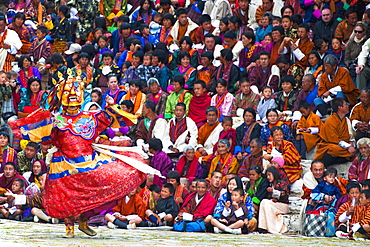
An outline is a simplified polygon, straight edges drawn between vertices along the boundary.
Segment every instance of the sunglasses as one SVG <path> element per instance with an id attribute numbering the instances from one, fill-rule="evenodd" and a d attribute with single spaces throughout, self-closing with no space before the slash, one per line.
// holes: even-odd
<path id="1" fill-rule="evenodd" d="M 362 31 L 354 30 L 354 33 L 359 33 L 360 34 L 364 32 Z"/>

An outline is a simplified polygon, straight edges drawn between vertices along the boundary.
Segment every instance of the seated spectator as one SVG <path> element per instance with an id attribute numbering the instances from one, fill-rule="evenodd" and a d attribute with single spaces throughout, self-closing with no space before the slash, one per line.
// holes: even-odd
<path id="1" fill-rule="evenodd" d="M 343 40 L 344 43 L 347 43 L 353 31 L 358 19 L 358 16 L 354 7 L 350 6 L 345 12 L 345 20 L 339 23 L 335 31 L 334 37 L 339 39 Z"/>
<path id="2" fill-rule="evenodd" d="M 279 117 L 278 112 L 276 109 L 268 109 L 266 113 L 267 123 L 262 127 L 261 132 L 261 137 L 262 145 L 265 147 L 271 144 L 272 143 L 272 139 L 271 130 L 275 127 L 281 127 L 283 131 L 284 135 L 284 140 L 289 141 L 289 142 L 293 140 L 292 137 L 291 131 L 287 124 L 281 121 L 279 121 Z"/>
<path id="3" fill-rule="evenodd" d="M 160 86 L 163 91 L 167 92 L 168 82 L 172 79 L 172 75 L 170 69 L 166 66 L 168 59 L 168 55 L 165 51 L 161 50 L 156 50 L 153 52 L 152 59 L 152 63 L 154 64 L 158 63 L 159 70 L 156 75 L 156 79 L 158 79 L 159 83 Z"/>
<path id="4" fill-rule="evenodd" d="M 191 221 L 195 221 L 199 219 L 205 219 L 208 215 L 212 214 L 216 204 L 216 200 L 212 197 L 208 191 L 208 184 L 205 179 L 201 179 L 197 181 L 196 192 L 191 193 L 185 200 L 183 205 L 180 210 L 179 214 L 176 221 L 180 222 L 184 220 Z"/>
<path id="5" fill-rule="evenodd" d="M 40 108 L 48 109 L 49 107 L 47 97 L 48 99 L 48 92 L 43 90 L 41 90 L 41 81 L 39 78 L 35 77 L 31 77 L 28 81 L 27 83 L 27 87 L 22 89 L 23 93 L 21 99 L 21 101 L 18 107 L 18 117 L 21 118 L 28 116 L 30 114 Z"/>
<path id="6" fill-rule="evenodd" d="M 240 93 L 236 94 L 233 102 L 233 106 L 231 114 L 232 118 L 236 116 L 241 117 L 244 112 L 243 108 L 244 109 L 249 108 L 254 108 L 252 109 L 257 110 L 257 106 L 260 100 L 260 95 L 259 95 L 255 93 L 251 90 L 250 83 L 248 79 L 244 77 L 240 79 L 239 84 L 240 89 Z"/>
<path id="7" fill-rule="evenodd" d="M 245 221 L 251 221 L 255 210 L 249 210 L 254 208 L 246 204 L 252 204 L 248 195 L 245 196 L 249 198 L 248 202 L 243 200 L 245 200 L 244 195 L 244 189 L 233 189 L 232 194 L 231 201 L 226 202 L 225 206 L 220 219 L 211 219 L 210 223 L 214 226 L 214 232 L 217 233 L 225 232 L 235 234 L 242 234 L 242 230 L 245 226 Z"/>
<path id="8" fill-rule="evenodd" d="M 349 169 L 348 174 L 349 181 L 350 180 L 355 180 L 361 183 L 369 177 L 370 171 L 370 139 L 368 138 L 362 138 L 357 141 L 357 145 L 356 145 L 360 152 L 360 155 L 353 160 L 352 164 Z"/>
<path id="9" fill-rule="evenodd" d="M 229 17 L 232 16 L 232 10 L 229 1 L 217 1 L 213 0 L 205 3 L 203 13 L 204 16 L 206 14 L 210 16 L 211 21 L 210 21 L 213 25 L 218 26 L 221 19 L 225 17 Z"/>
<path id="10" fill-rule="evenodd" d="M 280 56 L 276 61 L 277 66 L 280 70 L 280 78 L 284 78 L 285 76 L 289 75 L 294 77 L 295 84 L 294 88 L 295 90 L 299 90 L 302 88 L 301 81 L 304 74 L 304 68 L 300 65 L 296 63 L 292 64 L 291 60 L 285 56 Z"/>
<path id="11" fill-rule="evenodd" d="M 205 82 L 201 80 L 197 80 L 194 84 L 194 96 L 191 98 L 189 106 L 189 116 L 196 124 L 199 129 L 202 126 L 207 122 L 206 113 L 207 108 L 210 106 L 211 102 L 211 98 L 208 94 L 207 92 L 206 83 Z"/>
<path id="12" fill-rule="evenodd" d="M 190 63 L 190 55 L 188 52 L 184 51 L 179 54 L 180 65 L 173 69 L 172 75 L 175 76 L 180 75 L 184 77 L 187 88 L 192 89 L 193 89 L 195 78 L 196 80 L 196 76 L 197 72 L 195 68 Z"/>
<path id="13" fill-rule="evenodd" d="M 255 211 L 254 215 L 258 218 L 258 213 L 260 204 L 262 200 L 267 198 L 268 194 L 267 188 L 269 187 L 269 181 L 265 178 L 263 174 L 262 175 L 263 168 L 257 165 L 253 165 L 249 168 L 248 173 L 249 180 L 246 186 L 246 190 L 247 194 L 251 197 Z"/>
<path id="14" fill-rule="evenodd" d="M 114 101 L 114 104 L 119 104 L 126 93 L 126 92 L 118 87 L 118 79 L 117 75 L 112 74 L 107 76 L 108 81 L 107 82 L 108 88 L 109 90 L 103 95 L 102 100 L 102 106 L 101 104 L 102 109 L 104 109 L 106 105 L 106 101 L 107 97 L 111 97 Z"/>
<path id="15" fill-rule="evenodd" d="M 316 84 L 315 76 L 311 74 L 307 74 L 303 76 L 302 81 L 302 90 L 298 93 L 295 103 L 294 101 L 293 114 L 293 121 L 299 120 L 294 117 L 294 115 L 299 109 L 299 103 L 304 100 L 305 101 L 309 104 L 309 109 L 313 112 L 315 112 L 316 108 L 314 103 L 314 99 L 317 98 L 318 88 L 318 84 Z"/>
<path id="16" fill-rule="evenodd" d="M 222 118 L 222 124 L 223 130 L 220 132 L 218 141 L 222 140 L 223 139 L 228 140 L 230 144 L 230 148 L 229 151 L 233 154 L 235 149 L 236 143 L 236 130 L 232 128 L 233 122 L 232 118 L 230 116 L 226 116 Z M 218 145 L 215 145 L 213 150 L 213 154 L 217 152 Z"/>
<path id="17" fill-rule="evenodd" d="M 198 178 L 202 178 L 203 176 L 203 170 L 196 157 L 195 156 L 195 148 L 189 145 L 184 148 L 184 155 L 180 157 L 176 165 L 175 170 L 179 173 L 181 178 L 185 178 L 188 180 L 189 184 L 193 179 Z"/>
<path id="18" fill-rule="evenodd" d="M 212 196 L 214 198 L 217 200 L 219 199 L 220 193 L 222 189 L 221 183 L 222 181 L 222 173 L 218 171 L 213 171 L 211 175 L 210 180 L 209 192 Z"/>
<path id="19" fill-rule="evenodd" d="M 9 162 L 12 162 L 17 165 L 16 166 L 18 165 L 18 161 L 17 152 L 16 150 L 9 146 L 9 136 L 8 132 L 2 131 L 0 133 L 0 152 L 1 156 L 0 169 L 0 174 L 4 172 L 3 171 L 5 164 Z"/>
<path id="20" fill-rule="evenodd" d="M 370 123 L 369 125 L 370 117 L 370 88 L 366 87 L 362 89 L 361 88 L 360 98 L 360 102 L 355 105 L 352 109 L 350 115 L 349 119 L 350 118 L 353 130 L 356 131 L 356 140 L 358 140 L 364 137 L 370 137 L 368 132 L 370 129 Z"/>
<path id="21" fill-rule="evenodd" d="M 95 70 L 93 84 L 92 83 L 93 88 L 99 87 L 102 91 L 103 95 L 107 90 L 108 92 L 108 87 L 107 83 L 108 79 L 107 76 L 112 73 L 118 75 L 118 76 L 120 80 L 120 73 L 121 75 L 120 69 L 117 65 L 113 64 L 114 58 L 114 54 L 111 52 L 107 51 L 102 54 L 102 60 L 103 64 L 98 68 Z"/>
<path id="22" fill-rule="evenodd" d="M 337 170 L 334 168 L 328 168 L 324 173 L 324 177 L 323 179 L 324 181 L 320 183 L 313 189 L 310 198 L 311 196 L 311 202 L 310 200 L 308 207 L 307 205 L 306 211 L 310 211 L 314 209 L 318 205 L 334 205 L 337 199 L 338 200 L 341 196 L 341 194 L 338 187 L 334 185 L 337 175 Z"/>
<path id="23" fill-rule="evenodd" d="M 263 87 L 268 86 L 269 86 L 275 91 L 273 92 L 278 92 L 279 78 L 279 71 L 277 66 L 270 63 L 270 53 L 265 51 L 262 51 L 259 58 L 260 64 L 255 67 L 251 72 L 249 76 L 252 91 L 256 93 L 261 91 Z"/>
<path id="24" fill-rule="evenodd" d="M 350 232 L 348 231 L 347 222 L 351 225 L 359 223 L 359 219 L 362 208 L 363 209 L 359 203 L 359 199 L 361 192 L 361 184 L 356 181 L 350 181 L 347 186 L 347 192 L 349 200 L 340 206 L 336 214 L 335 218 L 336 232 L 336 236 L 340 238 L 350 238 Z"/>
<path id="25" fill-rule="evenodd" d="M 154 113 L 159 116 L 163 118 L 164 114 L 168 95 L 165 91 L 161 89 L 159 81 L 155 78 L 153 77 L 154 78 L 150 78 L 147 82 L 149 86 L 149 92 L 147 95 L 147 100 L 154 102 L 155 106 L 155 110 Z"/>
<path id="26" fill-rule="evenodd" d="M 260 43 L 263 39 L 264 41 L 264 36 L 272 31 L 272 18 L 271 14 L 267 12 L 268 13 L 263 14 L 261 21 L 259 22 L 260 26 L 256 29 L 256 42 Z"/>
<path id="27" fill-rule="evenodd" d="M 188 52 L 189 54 L 188 59 L 189 57 L 189 64 L 194 68 L 196 68 L 198 64 L 198 53 L 197 49 L 192 49 L 193 43 L 189 36 L 184 36 L 180 41 L 180 49 L 176 50 L 173 54 L 172 56 L 172 60 L 170 64 L 170 68 L 171 70 L 175 70 L 181 63 L 182 56 L 180 55 L 184 52 Z"/>
<path id="28" fill-rule="evenodd" d="M 370 239 L 369 234 L 370 236 L 370 220 L 369 222 L 370 214 L 370 190 L 369 189 L 365 190 L 362 190 L 360 196 L 359 203 L 363 208 L 360 214 L 359 219 L 359 224 L 354 224 L 351 230 L 353 233 L 353 238 L 356 240 L 362 240 L 362 241 Z"/>
<path id="29" fill-rule="evenodd" d="M 256 64 L 253 60 L 263 49 L 263 47 L 255 43 L 256 41 L 254 32 L 250 31 L 247 31 L 242 34 L 242 43 L 244 47 L 240 53 L 239 56 L 239 67 L 244 68 L 245 68 L 246 72 L 249 72 Z M 250 0 L 243 0 L 245 2 Z"/>
<path id="30" fill-rule="evenodd" d="M 150 24 L 150 23 L 153 19 L 154 15 L 156 12 L 156 11 L 152 9 L 152 5 L 151 5 L 150 1 L 146 0 L 141 0 L 140 3 L 140 7 L 136 10 L 133 13 L 131 17 L 131 22 L 133 23 L 137 22 L 141 20 L 144 20 L 144 23 L 148 25 Z"/>
<path id="31" fill-rule="evenodd" d="M 143 62 L 135 71 L 135 72 L 139 79 L 144 81 L 147 82 L 150 78 L 155 76 L 159 70 L 159 66 L 157 66 L 158 64 L 153 65 L 155 64 L 152 61 L 152 53 L 145 53 L 143 57 Z M 143 88 L 146 88 L 148 84 L 149 83 L 145 83 L 146 86 Z"/>
<path id="32" fill-rule="evenodd" d="M 274 234 L 287 232 L 287 226 L 284 222 L 282 215 L 288 213 L 289 209 L 289 199 L 288 188 L 287 184 L 290 182 L 286 181 L 279 181 L 279 175 L 278 170 L 274 167 L 269 167 L 266 171 L 266 176 L 268 181 L 270 185 L 267 189 L 268 194 L 267 198 L 262 200 L 260 204 L 259 210 L 258 227 L 265 230 L 270 233 Z"/>
<path id="33" fill-rule="evenodd" d="M 267 148 L 267 154 L 263 155 L 263 159 L 271 161 L 275 156 L 282 156 L 285 162 L 283 168 L 288 178 L 290 183 L 292 184 L 297 181 L 301 177 L 302 171 L 302 167 L 300 163 L 301 159 L 297 150 L 295 146 L 289 141 L 283 139 L 284 136 L 283 129 L 277 126 L 271 129 L 271 133 L 273 141 Z"/>
<path id="34" fill-rule="evenodd" d="M 120 54 L 117 65 L 120 69 L 124 63 L 124 62 L 128 62 L 132 63 L 133 59 L 133 53 L 142 49 L 142 45 L 139 39 L 135 37 L 127 37 L 127 38 L 123 44 L 124 45 L 124 49 L 122 53 Z"/>
<path id="35" fill-rule="evenodd" d="M 221 123 L 218 120 L 218 112 L 217 108 L 213 106 L 209 106 L 206 111 L 206 116 L 207 122 L 203 126 L 199 128 L 198 135 L 198 144 L 196 148 L 197 150 L 196 155 L 197 157 L 206 156 L 213 154 L 213 150 L 214 146 L 218 141 L 220 132 L 221 132 L 223 128 Z"/>
<path id="36" fill-rule="evenodd" d="M 277 59 L 281 56 L 279 53 L 279 49 L 284 39 L 284 28 L 281 26 L 277 26 L 272 28 L 272 42 L 266 45 L 265 47 L 265 51 L 268 51 L 270 54 L 270 62 L 271 64 L 275 64 Z"/>
<path id="37" fill-rule="evenodd" d="M 214 66 L 218 67 L 220 64 L 220 63 L 219 59 L 221 50 L 225 48 L 220 44 L 216 43 L 216 37 L 215 35 L 211 33 L 207 33 L 204 37 L 205 37 L 204 46 L 200 49 L 198 49 L 198 63 L 201 63 L 201 55 L 207 51 L 212 53 L 213 57 L 214 58 L 212 62 Z M 227 27 L 225 23 L 221 22 L 221 23 Z M 217 39 L 221 37 L 219 36 L 217 36 Z"/>
<path id="38" fill-rule="evenodd" d="M 18 165 L 17 170 L 22 174 L 24 173 L 32 170 L 32 165 L 35 160 L 39 160 L 42 159 L 42 155 L 37 152 L 38 148 L 39 150 L 39 146 L 37 143 L 33 142 L 29 142 L 24 150 L 23 150 L 17 154 L 18 161 Z"/>
<path id="39" fill-rule="evenodd" d="M 352 133 L 351 128 L 352 128 L 350 122 L 346 117 L 349 112 L 349 107 L 346 101 L 342 98 L 335 98 L 332 103 L 332 108 L 334 113 L 328 119 L 322 126 L 319 136 L 321 137 L 321 142 L 317 144 L 317 149 L 315 159 L 323 159 L 325 167 L 335 164 L 348 162 L 348 159 L 350 159 L 355 155 L 356 151 L 354 147 L 354 136 L 349 135 Z"/>
<path id="40" fill-rule="evenodd" d="M 225 47 L 226 49 L 230 49 L 232 51 L 233 57 L 232 59 L 235 65 L 238 66 L 239 64 L 239 56 L 244 47 L 242 41 L 240 41 L 237 37 L 237 33 L 234 31 L 230 30 L 226 32 L 224 36 L 224 41 L 226 45 Z M 230 20 L 229 18 L 229 22 L 230 24 Z"/>
<path id="41" fill-rule="evenodd" d="M 333 37 L 338 24 L 338 21 L 334 17 L 333 13 L 330 8 L 326 7 L 324 7 L 321 11 L 322 20 L 318 21 L 314 26 L 313 33 L 313 39 L 316 44 L 316 40 L 321 39 L 326 43 L 331 41 Z"/>
<path id="42" fill-rule="evenodd" d="M 173 197 L 175 190 L 174 186 L 169 183 L 165 183 L 162 187 L 160 194 L 160 197 L 157 202 L 154 213 L 152 210 L 148 209 L 145 213 L 149 220 L 147 223 L 148 226 L 158 226 L 165 225 L 169 226 L 173 225 L 175 217 L 178 215 L 179 209 Z"/>
<path id="43" fill-rule="evenodd" d="M 21 88 L 23 88 L 27 89 L 28 87 L 28 83 L 29 79 L 33 77 L 37 77 L 40 81 L 42 79 L 39 70 L 35 67 L 32 66 L 32 60 L 30 56 L 28 55 L 23 55 L 19 58 L 18 65 L 19 69 L 20 67 L 20 71 L 18 72 L 19 76 L 18 79 L 17 79 L 21 86 Z"/>
<path id="44" fill-rule="evenodd" d="M 144 53 L 143 52 L 139 50 L 140 51 L 135 51 L 132 55 L 132 65 L 126 70 L 125 75 L 127 82 L 129 82 L 134 79 L 139 79 L 143 76 L 139 73 L 142 71 L 138 68 L 142 68 L 143 63 Z"/>
<path id="45" fill-rule="evenodd" d="M 168 123 L 165 132 L 164 141 L 164 145 L 166 152 L 178 154 L 182 153 L 185 146 L 189 145 L 196 146 L 197 142 L 198 133 L 198 129 L 194 121 L 189 118 L 185 116 L 186 110 L 186 105 L 183 103 L 177 103 L 174 111 L 175 115 Z"/>
<path id="46" fill-rule="evenodd" d="M 143 105 L 143 111 L 142 111 L 144 119 L 141 120 L 138 125 L 137 131 L 135 134 L 135 140 L 138 147 L 143 147 L 146 152 L 148 149 L 148 145 L 149 141 L 153 138 L 157 138 L 163 141 L 164 139 L 163 131 L 166 127 L 167 123 L 164 119 L 160 118 L 154 113 L 155 107 L 154 103 L 151 101 L 146 101 Z"/>
<path id="47" fill-rule="evenodd" d="M 43 172 L 44 173 L 46 173 L 48 170 L 46 165 L 44 161 L 42 159 L 40 160 L 35 160 L 32 165 L 32 170 L 23 174 L 23 177 L 30 183 L 35 183 L 40 189 L 41 187 L 41 185 L 39 180 L 38 179 L 38 175 Z"/>
<path id="48" fill-rule="evenodd" d="M 257 8 L 255 16 L 257 23 L 259 23 L 260 22 L 262 18 L 264 13 L 269 12 L 270 12 L 275 16 L 281 16 L 281 12 L 280 11 L 283 6 L 282 6 L 280 2 L 275 2 L 272 0 L 266 0 L 266 1 L 261 3 L 263 4 L 261 5 Z"/>
<path id="49" fill-rule="evenodd" d="M 335 56 L 338 60 L 338 66 L 345 67 L 346 67 L 344 63 L 345 52 L 342 48 L 343 43 L 342 43 L 341 39 L 337 38 L 333 38 L 331 44 L 331 48 L 327 53 L 327 54 L 331 54 Z"/>
<path id="50" fill-rule="evenodd" d="M 319 53 L 317 51 L 313 50 L 308 55 L 308 64 L 306 69 L 304 73 L 305 75 L 310 74 L 312 74 L 317 82 L 314 83 L 318 85 L 320 83 L 321 77 L 324 71 L 323 70 L 322 60 Z"/>
<path id="51" fill-rule="evenodd" d="M 298 38 L 298 30 L 294 27 L 293 26 L 293 22 L 291 16 L 287 15 L 283 15 L 285 16 L 282 16 L 282 26 L 284 29 L 284 36 L 293 39 L 293 40 Z"/>
<path id="52" fill-rule="evenodd" d="M 347 69 L 338 66 L 338 61 L 336 57 L 332 55 L 327 55 L 324 59 L 324 65 L 325 71 L 322 75 L 318 90 L 318 95 L 319 97 L 314 100 L 315 105 L 322 116 L 327 115 L 328 102 L 334 97 L 339 97 L 345 99 L 353 106 L 357 103 L 357 98 L 361 92 L 357 89 L 354 85 Z"/>
<path id="53" fill-rule="evenodd" d="M 142 84 L 140 80 L 136 79 L 129 81 L 129 90 L 126 95 L 123 96 L 121 101 L 126 100 L 131 100 L 134 105 L 133 111 L 131 112 L 137 116 L 141 116 L 142 114 L 142 110 L 144 103 L 146 100 L 146 96 L 145 94 L 141 92 L 142 86 Z"/>
<path id="54" fill-rule="evenodd" d="M 163 42 L 166 45 L 168 45 L 168 37 L 171 31 L 174 24 L 175 24 L 176 20 L 174 17 L 174 13 L 168 13 L 164 13 L 161 28 L 159 35 L 159 42 Z M 168 3 L 168 0 L 164 0 L 167 1 Z M 170 7 L 173 8 L 173 6 Z M 168 5 L 170 5 L 169 3 Z M 174 12 L 174 10 L 172 11 Z"/>
<path id="55" fill-rule="evenodd" d="M 255 18 L 256 6 L 251 4 L 250 5 L 251 1 L 247 0 L 240 0 L 239 2 L 238 0 L 239 6 L 234 9 L 233 11 L 233 15 L 238 16 L 240 20 L 241 20 L 243 25 L 247 25 L 248 26 L 252 29 L 254 29 L 258 27 L 258 25 L 256 22 Z"/>
<path id="56" fill-rule="evenodd" d="M 141 197 L 137 193 L 135 189 L 118 202 L 118 203 L 113 209 L 113 214 L 105 214 L 105 218 L 108 222 L 107 227 L 113 229 L 117 228 L 128 229 L 135 229 L 137 224 L 138 224 L 144 219 L 145 213 L 145 205 Z"/>
<path id="57" fill-rule="evenodd" d="M 213 32 L 216 28 L 211 23 L 211 18 L 208 14 L 204 14 L 199 17 L 199 25 L 200 25 L 197 29 L 195 35 L 196 40 L 196 44 L 205 44 L 205 34 L 209 33 L 213 33 Z M 205 5 L 207 5 L 206 3 Z M 222 17 L 224 17 L 223 15 Z"/>
<path id="58" fill-rule="evenodd" d="M 186 107 L 186 113 L 190 112 L 189 111 L 189 107 L 190 101 L 193 96 L 191 92 L 188 90 L 184 89 L 185 81 L 184 77 L 182 75 L 178 75 L 178 76 L 173 77 L 173 83 L 172 81 L 174 91 L 169 95 L 166 102 L 166 106 L 164 118 L 169 119 L 173 117 L 176 104 L 180 103 L 184 103 Z"/>
<path id="59" fill-rule="evenodd" d="M 292 116 L 292 111 L 299 92 L 295 90 L 294 91 L 295 85 L 295 81 L 293 76 L 292 75 L 288 75 L 284 77 L 283 77 L 281 81 L 282 81 L 281 87 L 282 91 L 277 92 L 275 101 L 277 105 L 277 110 L 283 113 L 284 118 L 285 122 L 290 122 L 288 116 Z"/>
<path id="60" fill-rule="evenodd" d="M 22 207 L 18 205 L 14 205 L 14 203 L 13 202 L 8 200 L 6 204 L 4 204 L 0 205 L 0 216 L 2 216 L 6 219 L 21 221 L 22 219 L 23 212 Z M 11 192 L 15 195 L 23 195 L 25 186 L 25 181 L 19 178 L 16 178 L 13 182 L 11 188 Z"/>
<path id="61" fill-rule="evenodd" d="M 259 138 L 255 138 L 251 140 L 249 148 L 250 148 L 250 153 L 246 155 L 240 167 L 238 174 L 239 177 L 242 178 L 247 177 L 245 178 L 250 178 L 250 171 L 251 167 L 256 166 L 260 167 L 261 170 L 263 170 L 263 161 L 262 156 L 263 158 L 262 145 L 261 141 Z"/>
<path id="62" fill-rule="evenodd" d="M 297 125 L 296 130 L 296 141 L 295 145 L 302 159 L 306 159 L 306 152 L 310 152 L 316 145 L 320 140 L 319 134 L 322 124 L 321 119 L 315 114 L 311 111 L 309 107 L 308 102 L 303 100 L 299 104 L 298 109 L 302 115 Z"/>
<path id="63" fill-rule="evenodd" d="M 267 122 L 267 114 L 266 114 L 269 109 L 273 109 L 277 106 L 274 98 L 272 98 L 273 90 L 271 87 L 267 86 L 266 86 L 261 89 L 261 98 L 259 102 L 257 107 L 257 111 L 258 117 L 256 117 L 256 120 L 261 120 L 259 121 Z"/>
<path id="64" fill-rule="evenodd" d="M 234 93 L 236 89 L 234 88 L 238 80 L 239 82 L 240 76 L 240 72 L 239 68 L 235 65 L 234 65 L 232 61 L 233 57 L 232 51 L 229 49 L 222 49 L 221 52 L 220 60 L 221 64 L 217 69 L 215 79 L 214 79 L 212 87 L 210 91 L 215 92 L 216 92 L 216 84 L 220 78 L 226 81 L 227 85 L 227 91 L 230 93 Z"/>
<path id="65" fill-rule="evenodd" d="M 164 177 L 173 169 L 173 165 L 171 160 L 167 155 L 166 153 L 162 151 L 163 148 L 161 139 L 156 138 L 152 138 L 149 142 L 149 152 L 153 155 L 151 158 L 150 162 L 150 166 L 161 172 L 162 176 L 164 176 Z M 159 176 L 155 175 L 154 174 L 154 178 L 153 183 L 159 185 L 160 187 L 166 182 L 166 178 L 160 178 Z"/>
<path id="66" fill-rule="evenodd" d="M 17 179 L 22 179 L 20 180 L 26 181 L 26 179 L 17 172 L 17 168 L 15 164 L 13 162 L 9 162 L 4 165 L 4 170 L 3 168 L 4 173 L 3 174 L 0 178 L 0 188 L 11 190 L 13 182 Z M 5 197 L 0 197 L 0 203 L 6 203 L 4 202 L 8 199 Z"/>
<path id="67" fill-rule="evenodd" d="M 198 65 L 197 72 L 197 80 L 201 80 L 207 83 L 205 88 L 208 90 L 211 89 L 212 85 L 212 81 L 214 80 L 215 74 L 217 68 L 213 65 L 214 56 L 212 52 L 208 51 L 206 51 L 200 55 L 200 62 L 201 66 L 200 70 Z"/>
<path id="68" fill-rule="evenodd" d="M 215 84 L 215 89 L 217 93 L 212 97 L 210 105 L 214 106 L 218 109 L 219 115 L 218 113 L 219 119 L 221 119 L 226 116 L 231 116 L 231 113 L 233 105 L 234 97 L 227 89 L 227 84 L 226 80 L 222 79 L 218 79 Z"/>
<path id="69" fill-rule="evenodd" d="M 281 45 L 279 49 L 279 53 L 281 54 L 285 54 L 288 52 L 292 53 L 294 56 L 297 64 L 301 66 L 305 69 L 307 65 L 308 53 L 312 50 L 314 46 L 313 42 L 309 40 L 308 35 L 309 31 L 309 27 L 310 26 L 305 23 L 303 23 L 299 25 L 298 30 L 298 39 L 293 40 L 293 39 L 288 37 L 284 38 L 284 42 Z M 286 49 L 286 46 L 291 46 L 290 51 Z"/>
<path id="70" fill-rule="evenodd" d="M 169 183 L 173 184 L 175 188 L 174 197 L 175 201 L 180 209 L 183 204 L 183 203 L 187 197 L 188 197 L 189 193 L 185 186 L 186 185 L 181 184 L 180 181 L 180 174 L 176 171 L 171 171 L 167 174 L 166 178 L 166 182 Z"/>
<path id="71" fill-rule="evenodd" d="M 239 157 L 239 153 L 244 156 L 249 152 L 251 140 L 255 139 L 256 138 L 260 138 L 261 132 L 261 125 L 259 125 L 256 121 L 256 113 L 254 109 L 252 108 L 245 108 L 243 114 L 244 123 L 243 124 L 236 128 L 236 144 L 235 151 L 238 155 L 238 159 L 241 160 L 242 158 L 243 157 Z"/>
<path id="72" fill-rule="evenodd" d="M 195 35 L 196 30 L 198 26 L 198 25 L 191 20 L 187 15 L 187 11 L 183 8 L 179 8 L 176 12 L 177 20 L 169 34 L 168 39 L 168 45 L 172 44 L 181 45 L 180 40 L 185 36 L 189 36 L 194 44 L 196 42 Z"/>
<path id="73" fill-rule="evenodd" d="M 212 159 L 211 166 L 209 171 L 208 178 L 210 178 L 213 171 L 217 170 L 221 172 L 223 176 L 222 181 L 225 182 L 226 180 L 226 174 L 231 173 L 237 173 L 239 169 L 240 165 L 237 160 L 235 156 L 229 151 L 231 146 L 230 147 L 230 142 L 227 140 L 223 139 L 219 141 L 218 140 L 217 149 L 217 155 Z"/>

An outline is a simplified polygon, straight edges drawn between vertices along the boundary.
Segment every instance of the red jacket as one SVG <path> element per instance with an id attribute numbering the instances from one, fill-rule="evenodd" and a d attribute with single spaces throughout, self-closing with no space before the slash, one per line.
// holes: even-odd
<path id="1" fill-rule="evenodd" d="M 207 217 L 209 215 L 213 214 L 213 212 L 217 202 L 211 195 L 208 190 L 204 196 L 204 197 L 193 212 L 189 212 L 185 207 L 189 205 L 190 200 L 194 198 L 197 193 L 196 191 L 192 193 L 186 198 L 180 211 L 186 212 L 192 214 L 193 214 L 193 221 L 195 221 L 199 219 L 203 219 Z"/>

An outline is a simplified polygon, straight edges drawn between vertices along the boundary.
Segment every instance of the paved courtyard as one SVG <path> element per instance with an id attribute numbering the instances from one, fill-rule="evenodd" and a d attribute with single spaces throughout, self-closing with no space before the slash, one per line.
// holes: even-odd
<path id="1" fill-rule="evenodd" d="M 370 241 L 364 242 L 358 242 L 334 238 L 310 238 L 294 235 L 272 235 L 268 234 L 264 235 L 237 235 L 222 234 L 192 233 L 181 233 L 170 231 L 162 231 L 150 229 L 148 230 L 128 230 L 116 229 L 112 230 L 105 227 L 93 228 L 98 232 L 97 236 L 91 238 L 78 231 L 76 226 L 76 237 L 73 239 L 65 239 L 61 237 L 64 233 L 64 224 L 55 225 L 36 223 L 23 223 L 12 221 L 0 220 L 0 247 L 17 246 L 127 246 L 131 247 L 138 246 L 221 246 L 257 246 L 349 246 L 370 246 Z"/>

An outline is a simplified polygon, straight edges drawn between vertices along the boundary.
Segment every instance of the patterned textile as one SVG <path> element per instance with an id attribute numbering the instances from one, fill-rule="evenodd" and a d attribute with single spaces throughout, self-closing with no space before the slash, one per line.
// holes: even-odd
<path id="1" fill-rule="evenodd" d="M 175 143 L 178 137 L 186 131 L 187 129 L 186 117 L 183 117 L 181 120 L 170 121 L 170 139 L 172 143 Z M 174 122 L 176 121 L 176 125 Z"/>
<path id="2" fill-rule="evenodd" d="M 58 53 L 63 54 L 64 48 L 66 44 L 66 41 L 54 41 L 52 48 L 52 53 Z"/>
<path id="3" fill-rule="evenodd" d="M 327 216 L 326 215 L 306 214 L 305 217 L 303 227 L 303 233 L 305 236 L 314 237 L 325 237 L 325 233 Z"/>
<path id="4" fill-rule="evenodd" d="M 360 156 L 355 159 L 349 169 L 348 176 L 349 179 L 352 180 L 356 180 L 361 183 L 362 183 L 363 180 L 368 179 L 370 170 L 370 158 L 362 158 L 361 154 Z"/>
<path id="5" fill-rule="evenodd" d="M 260 95 L 256 94 L 255 93 L 251 91 L 248 95 L 241 93 L 236 94 L 234 99 L 233 101 L 233 105 L 231 113 L 231 116 L 234 117 L 236 116 L 237 110 L 239 108 L 245 109 L 249 107 L 254 108 L 252 109 L 257 110 L 257 107 L 260 100 Z"/>

